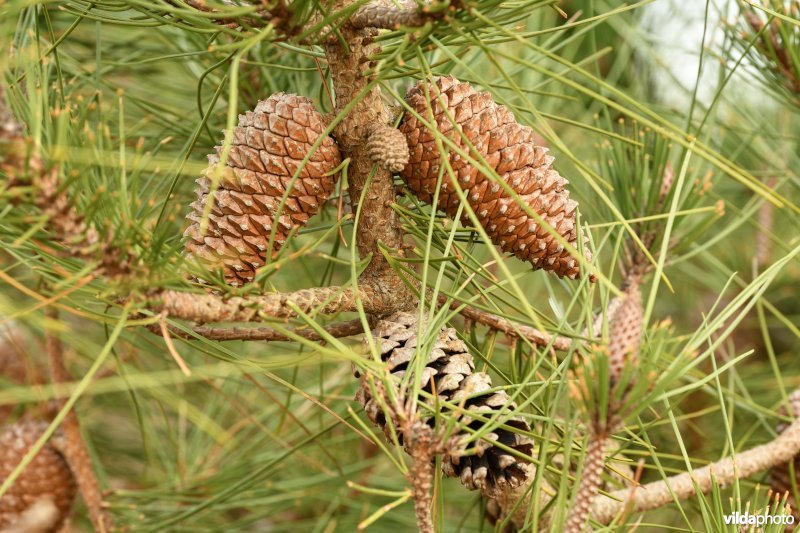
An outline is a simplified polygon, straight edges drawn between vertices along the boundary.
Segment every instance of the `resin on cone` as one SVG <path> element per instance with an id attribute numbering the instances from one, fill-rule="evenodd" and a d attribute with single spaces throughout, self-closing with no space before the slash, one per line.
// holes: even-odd
<path id="1" fill-rule="evenodd" d="M 580 272 L 580 263 L 551 233 L 521 206 L 525 204 L 577 251 L 580 231 L 576 221 L 577 203 L 570 198 L 566 186 L 568 182 L 552 168 L 554 157 L 547 155 L 547 149 L 534 143 L 534 133 L 529 127 L 518 124 L 508 108 L 496 104 L 489 93 L 476 91 L 468 84 L 447 76 L 417 83 L 406 95 L 406 101 L 425 121 L 433 123 L 438 131 L 478 162 L 484 161 L 520 198 L 520 203 L 492 177 L 485 175 L 455 151 L 448 150 L 449 163 L 476 216 L 492 241 L 504 251 L 531 263 L 535 269 L 544 269 L 574 279 Z M 400 174 L 408 186 L 422 201 L 432 203 L 439 178 L 441 159 L 434 133 L 411 113 L 406 113 L 399 129 L 405 134 L 410 152 L 410 162 Z M 445 171 L 438 199 L 438 208 L 453 218 L 456 214 L 461 200 L 450 177 Z M 585 235 L 583 244 L 586 261 L 592 261 Z"/>
<path id="2" fill-rule="evenodd" d="M 238 286 L 253 280 L 257 268 L 264 265 L 267 255 L 280 249 L 293 229 L 304 226 L 334 190 L 335 178 L 331 173 L 341 162 L 341 156 L 335 141 L 328 135 L 312 153 L 312 148 L 325 131 L 325 120 L 308 98 L 278 92 L 258 104 L 254 111 L 241 115 L 234 131 L 232 146 L 224 168 L 218 169 L 222 147 L 217 147 L 216 154 L 209 156 L 210 166 L 198 181 L 197 200 L 192 205 L 192 211 L 187 217 L 192 223 L 185 233 L 188 238 L 186 248 L 188 254 L 211 268 L 222 268 L 227 283 Z M 216 174 L 219 178 L 206 226 L 202 228 L 203 214 L 211 198 L 212 184 Z M 275 225 L 273 247 L 269 250 L 270 236 Z M 299 168 L 299 175 L 292 185 L 292 179 Z M 281 210 L 280 205 L 285 195 L 286 200 Z"/>
<path id="3" fill-rule="evenodd" d="M 458 336 L 454 328 L 445 327 L 439 333 L 429 353 L 421 378 L 421 388 L 431 394 L 437 394 L 441 401 L 464 406 L 467 412 L 460 421 L 474 430 L 478 430 L 502 408 L 512 412 L 517 408 L 504 390 L 493 390 L 491 378 L 483 372 L 475 372 L 475 365 L 466 345 Z M 463 485 L 470 490 L 479 490 L 489 497 L 522 484 L 528 475 L 528 463 L 521 458 L 532 454 L 532 441 L 525 436 L 504 427 L 496 427 L 485 434 L 481 440 L 467 444 L 460 438 L 467 439 L 473 434 L 468 431 L 453 434 L 458 444 L 442 458 L 442 469 L 446 476 L 458 477 Z M 419 329 L 416 313 L 399 312 L 380 321 L 372 332 L 380 347 L 382 360 L 398 380 L 403 377 L 417 349 Z M 381 428 L 388 437 L 391 433 L 380 401 L 372 397 L 370 386 L 365 377 L 355 397 L 363 405 L 370 420 Z M 505 420 L 504 425 L 526 432 L 531 429 L 523 417 L 511 417 Z M 435 420 L 428 416 L 427 423 L 433 427 Z M 483 419 L 472 418 L 469 412 L 478 415 Z M 507 449 L 513 449 L 518 455 L 510 454 Z M 468 447 L 475 453 L 464 453 Z M 429 411 L 424 408 L 419 411 L 424 413 Z M 497 446 L 494 442 L 501 443 L 504 447 Z"/>
<path id="4" fill-rule="evenodd" d="M 26 512 L 34 506 L 43 501 L 50 501 L 58 512 L 55 522 L 48 531 L 57 531 L 68 515 L 77 491 L 76 481 L 70 468 L 61 453 L 51 443 L 46 443 L 8 490 L 0 499 L 0 532 L 13 526 L 23 519 Z M 14 424 L 0 429 L 0 479 L 6 479 L 14 470 L 47 427 L 47 423 L 28 422 Z"/>

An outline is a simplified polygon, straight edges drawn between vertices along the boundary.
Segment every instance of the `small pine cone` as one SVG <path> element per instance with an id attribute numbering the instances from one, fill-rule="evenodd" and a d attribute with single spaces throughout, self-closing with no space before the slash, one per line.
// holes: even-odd
<path id="1" fill-rule="evenodd" d="M 400 172 L 405 168 L 409 161 L 409 151 L 405 136 L 397 129 L 387 125 L 376 125 L 369 129 L 366 146 L 367 152 L 372 161 L 384 168 L 392 172 Z"/>
<path id="2" fill-rule="evenodd" d="M 68 515 L 77 491 L 77 485 L 69 466 L 60 452 L 52 444 L 47 443 L 15 481 L 8 491 L 0 499 L 0 530 L 4 530 L 23 519 L 26 512 L 41 501 L 50 501 L 58 511 L 57 517 L 46 531 L 57 531 Z M 0 433 L 0 479 L 5 479 L 15 469 L 29 449 L 47 428 L 47 424 L 39 422 L 27 422 L 6 426 Z"/>
<path id="3" fill-rule="evenodd" d="M 464 342 L 459 339 L 454 328 L 443 328 L 432 347 L 421 377 L 422 388 L 430 394 L 436 393 L 441 400 L 458 404 L 463 401 L 466 410 L 490 419 L 496 411 L 505 408 L 512 410 L 516 407 L 504 391 L 489 391 L 492 387 L 491 379 L 487 374 L 474 371 L 474 362 Z M 465 456 L 463 439 L 471 435 L 466 431 L 456 435 L 442 461 L 442 469 L 446 475 L 459 478 L 464 486 L 471 490 L 480 490 L 488 496 L 519 486 L 527 479 L 526 461 L 493 444 L 497 442 L 526 456 L 532 454 L 532 442 L 526 437 L 503 427 L 499 427 L 484 436 L 481 441 L 468 444 L 476 452 Z M 382 359 L 396 378 L 402 378 L 415 352 L 418 340 L 418 326 L 416 313 L 399 312 L 379 322 L 373 331 L 373 335 L 380 343 Z M 387 436 L 391 434 L 380 402 L 372 397 L 369 384 L 364 380 L 355 397 L 363 405 L 370 420 L 383 429 Z M 530 431 L 527 422 L 518 416 L 506 420 L 505 425 L 524 431 Z M 484 423 L 481 419 L 468 420 L 468 427 L 478 430 Z M 433 427 L 433 417 L 426 422 Z"/>
<path id="4" fill-rule="evenodd" d="M 609 316 L 609 343 L 608 347 L 610 371 L 611 377 L 614 382 L 618 381 L 626 364 L 636 364 L 638 355 L 643 324 L 643 312 L 641 292 L 639 287 L 640 281 L 636 276 L 629 281 L 624 293 L 626 297 L 614 306 L 614 301 L 620 297 L 616 297 L 609 303 L 609 307 L 616 307 L 615 313 Z"/>
<path id="5" fill-rule="evenodd" d="M 781 498 L 784 493 L 788 493 L 787 502 L 795 518 L 795 522 L 800 522 L 800 510 L 795 499 L 795 492 L 792 482 L 792 472 L 789 465 L 793 463 L 794 474 L 794 484 L 800 491 L 800 456 L 794 458 L 792 463 L 786 463 L 772 469 L 769 478 L 771 489 Z M 793 416 L 800 417 L 800 395 L 796 392 L 789 396 L 789 402 Z M 789 425 L 782 423 L 776 429 L 781 434 Z M 782 407 L 778 412 L 786 415 L 786 409 Z M 794 525 L 792 527 L 787 530 L 795 530 Z"/>
<path id="6" fill-rule="evenodd" d="M 239 124 L 234 130 L 233 143 L 217 189 L 205 232 L 201 234 L 201 223 L 219 161 L 222 148 L 217 146 L 216 154 L 209 156 L 210 166 L 198 181 L 197 200 L 192 205 L 192 211 L 187 217 L 192 223 L 185 233 L 188 238 L 186 249 L 189 254 L 213 267 L 223 267 L 226 282 L 237 287 L 253 280 L 257 268 L 265 264 L 271 233 L 281 201 L 302 162 L 324 131 L 326 122 L 309 99 L 301 96 L 277 93 L 258 104 L 255 110 L 239 116 Z M 335 177 L 329 174 L 341 163 L 341 155 L 332 137 L 325 137 L 320 146 L 313 152 L 294 183 L 277 221 L 273 253 L 283 246 L 292 230 L 302 226 L 318 211 L 335 188 Z"/>
<path id="7" fill-rule="evenodd" d="M 534 144 L 534 132 L 529 128 L 518 123 L 506 107 L 495 104 L 488 92 L 478 93 L 468 84 L 448 76 L 435 78 L 432 82 L 420 82 L 407 93 L 406 101 L 419 115 L 428 120 L 432 109 L 435 124 L 439 132 L 473 157 L 491 167 L 509 187 L 561 237 L 577 249 L 579 229 L 576 223 L 577 203 L 570 199 L 566 186 L 568 182 L 552 168 L 554 157 L 547 155 L 547 149 Z M 579 262 L 502 187 L 455 152 L 449 151 L 449 162 L 476 216 L 494 243 L 503 250 L 531 263 L 535 269 L 544 269 L 574 279 L 580 272 Z M 432 203 L 440 170 L 440 155 L 437 149 L 434 134 L 408 112 L 399 128 L 407 137 L 411 160 L 401 174 L 408 187 L 423 201 Z M 450 176 L 445 172 L 438 200 L 438 207 L 452 217 L 456 215 L 460 200 Z M 583 241 L 586 261 L 592 261 L 585 235 Z"/>

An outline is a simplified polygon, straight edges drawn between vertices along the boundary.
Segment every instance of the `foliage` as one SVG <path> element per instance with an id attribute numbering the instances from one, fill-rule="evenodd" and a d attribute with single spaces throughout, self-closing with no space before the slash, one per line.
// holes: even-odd
<path id="1" fill-rule="evenodd" d="M 668 108 L 653 74 L 668 71 L 640 25 L 642 11 L 667 0 L 618 3 L 602 0 L 476 0 L 447 20 L 379 33 L 370 73 L 399 113 L 405 90 L 418 79 L 448 73 L 490 92 L 548 145 L 581 208 L 581 223 L 590 231 L 598 282 L 561 280 L 499 254 L 480 230 L 455 223 L 403 191 L 393 206 L 412 240 L 407 255 L 382 249 L 391 267 L 419 285 L 429 344 L 444 323 L 456 326 L 475 359 L 514 400 L 536 446 L 534 492 L 553 488 L 551 503 L 527 508 L 528 527 L 548 514 L 552 529 L 564 526 L 575 494 L 589 411 L 610 394 L 601 386 L 578 406 L 570 394 L 579 364 L 588 364 L 586 375 L 606 375 L 602 360 L 586 363 L 580 341 L 563 353 L 467 321 L 447 306 L 436 307 L 435 296 L 444 295 L 528 327 L 605 345 L 610 324 L 604 313 L 635 259 L 643 268 L 644 324 L 638 368 L 630 370 L 624 420 L 604 474 L 609 490 L 622 486 L 614 470 L 636 471 L 642 482 L 656 481 L 774 439 L 790 391 L 799 385 L 800 309 L 796 295 L 800 270 L 800 127 L 800 26 L 797 1 L 773 0 L 764 7 L 742 0 L 730 13 L 722 1 L 705 4 L 709 27 L 720 13 L 728 15 L 722 38 L 696 45 L 704 74 L 697 83 L 713 84 L 713 98 L 701 100 L 694 86 L 679 108 Z M 187 278 L 182 252 L 184 219 L 206 157 L 243 112 L 276 91 L 310 96 L 322 112 L 333 112 L 330 77 L 321 44 L 363 1 L 341 12 L 306 0 L 292 1 L 284 18 L 263 18 L 262 3 L 206 2 L 207 12 L 188 1 L 74 0 L 40 3 L 11 0 L 0 6 L 0 59 L 9 107 L 31 137 L 26 148 L 57 170 L 61 189 L 107 245 L 101 252 L 121 255 L 130 267 L 126 276 L 94 275 L 99 260 L 76 259 L 48 228 L 33 186 L 17 184 L 6 173 L 0 182 L 0 311 L 4 325 L 21 333 L 27 360 L 36 365 L 45 331 L 59 331 L 75 381 L 56 387 L 0 380 L 0 406 L 13 406 L 14 416 L 54 398 L 71 398 L 76 404 L 116 524 L 138 531 L 291 531 L 411 530 L 415 523 L 402 447 L 386 443 L 351 398 L 358 387 L 351 366 L 392 381 L 364 352 L 360 338 L 274 342 L 214 341 L 192 333 L 191 324 L 168 318 L 165 323 L 189 337 L 171 339 L 191 373 L 178 369 L 167 343 L 144 326 L 158 327 L 162 318 L 145 304 L 151 293 L 164 287 L 204 295 L 208 290 Z M 337 198 L 264 268 L 256 283 L 243 289 L 214 285 L 216 293 L 231 296 L 353 283 L 368 261 L 357 256 L 354 217 L 337 215 Z M 626 515 L 609 529 L 633 527 L 719 531 L 725 513 L 770 505 L 763 473 L 647 513 Z M 433 517 L 438 531 L 488 531 L 482 498 L 436 473 Z M 363 317 L 363 313 L 264 320 L 278 332 Z M 434 413 L 437 426 L 454 427 L 452 409 Z M 63 318 L 55 323 L 44 312 L 51 305 Z"/>

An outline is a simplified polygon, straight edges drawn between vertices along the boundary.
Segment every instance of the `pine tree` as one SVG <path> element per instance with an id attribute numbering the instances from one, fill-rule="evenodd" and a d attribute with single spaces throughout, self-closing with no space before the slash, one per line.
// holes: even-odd
<path id="1" fill-rule="evenodd" d="M 683 67 L 653 35 L 694 8 L 664 0 L 620 6 L 594 0 L 290 1 L 285 0 L 7 1 L 0 10 L 0 240 L 0 528 L 4 531 L 283 531 L 547 531 L 626 530 L 644 523 L 663 529 L 717 530 L 733 512 L 797 516 L 800 425 L 798 309 L 800 8 L 796 0 L 738 1 L 730 12 L 710 1 L 698 14 L 697 81 L 687 89 Z"/>

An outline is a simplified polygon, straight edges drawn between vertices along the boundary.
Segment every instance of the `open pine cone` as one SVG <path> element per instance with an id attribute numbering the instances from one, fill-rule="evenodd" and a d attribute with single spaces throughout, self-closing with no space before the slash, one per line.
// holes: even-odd
<path id="1" fill-rule="evenodd" d="M 77 491 L 77 483 L 70 468 L 61 453 L 52 444 L 47 443 L 15 481 L 8 491 L 0 499 L 0 531 L 14 526 L 20 529 L 20 522 L 29 518 L 24 515 L 41 503 L 47 503 L 46 509 L 58 511 L 49 516 L 47 527 L 40 523 L 38 531 L 57 531 L 68 515 Z M 5 427 L 0 433 L 0 479 L 5 479 L 14 470 L 31 447 L 47 428 L 47 423 L 32 422 L 20 423 Z M 32 526 L 20 530 L 31 530 Z"/>
<path id="2" fill-rule="evenodd" d="M 186 251 L 212 268 L 223 267 L 226 283 L 237 286 L 252 281 L 257 268 L 264 265 L 273 228 L 276 224 L 272 253 L 282 246 L 293 229 L 303 226 L 318 211 L 335 188 L 335 178 L 331 173 L 341 163 L 341 155 L 333 138 L 326 136 L 304 166 L 302 162 L 325 130 L 325 121 L 308 98 L 278 92 L 258 104 L 255 110 L 239 117 L 239 125 L 235 128 L 233 143 L 216 191 L 205 231 L 201 231 L 203 214 L 210 195 L 222 148 L 217 146 L 216 154 L 209 156 L 210 166 L 198 181 L 197 200 L 192 205 L 192 211 L 187 217 L 192 223 L 185 233 L 188 238 Z M 293 176 L 302 165 L 299 175 L 287 195 Z M 287 198 L 279 214 L 279 206 L 285 194 Z"/>
<path id="3" fill-rule="evenodd" d="M 485 161 L 520 198 L 569 244 L 577 250 L 579 230 L 576 221 L 577 202 L 570 199 L 566 186 L 568 182 L 552 168 L 553 157 L 547 155 L 547 149 L 534 144 L 534 135 L 531 129 L 518 123 L 506 107 L 496 104 L 488 92 L 477 93 L 468 83 L 459 83 L 452 75 L 419 82 L 406 95 L 407 102 L 426 122 L 431 119 L 438 131 L 478 161 Z M 473 210 L 492 241 L 503 250 L 531 263 L 534 268 L 547 270 L 574 279 L 580 273 L 579 263 L 561 243 L 529 214 L 498 182 L 485 175 L 454 151 L 449 151 L 449 162 Z M 398 129 L 406 135 L 410 152 L 410 162 L 400 174 L 408 186 L 421 200 L 429 203 L 433 201 L 440 170 L 440 157 L 433 132 L 409 112 Z M 445 171 L 438 200 L 438 207 L 452 217 L 456 215 L 460 200 L 450 176 Z M 592 261 L 585 235 L 583 241 L 586 261 Z"/>
<path id="4" fill-rule="evenodd" d="M 527 477 L 526 461 L 518 455 L 531 456 L 533 443 L 526 437 L 503 427 L 497 427 L 478 441 L 467 444 L 463 441 L 472 435 L 466 429 L 455 435 L 456 445 L 445 454 L 442 460 L 442 469 L 446 475 L 459 478 L 463 485 L 471 490 L 480 490 L 488 496 L 520 485 Z M 464 342 L 458 338 L 455 329 L 447 327 L 441 330 L 427 358 L 427 362 L 421 377 L 422 389 L 431 394 L 435 391 L 441 400 L 458 404 L 462 402 L 467 411 L 489 420 L 500 409 L 514 410 L 515 406 L 505 391 L 489 391 L 492 387 L 491 378 L 483 372 L 474 372 L 474 362 Z M 380 342 L 381 358 L 398 379 L 402 378 L 416 350 L 419 330 L 416 313 L 399 312 L 379 322 L 373 331 L 373 336 Z M 355 397 L 363 405 L 370 420 L 381 428 L 388 437 L 391 433 L 387 425 L 386 416 L 379 401 L 373 398 L 369 384 L 365 377 Z M 503 424 L 523 431 L 531 431 L 524 418 L 512 417 Z M 469 418 L 466 425 L 477 431 L 485 424 L 484 420 Z M 494 443 L 498 443 L 520 454 L 515 456 Z M 434 426 L 434 418 L 427 418 L 428 425 Z M 466 455 L 466 447 L 475 452 Z"/>

